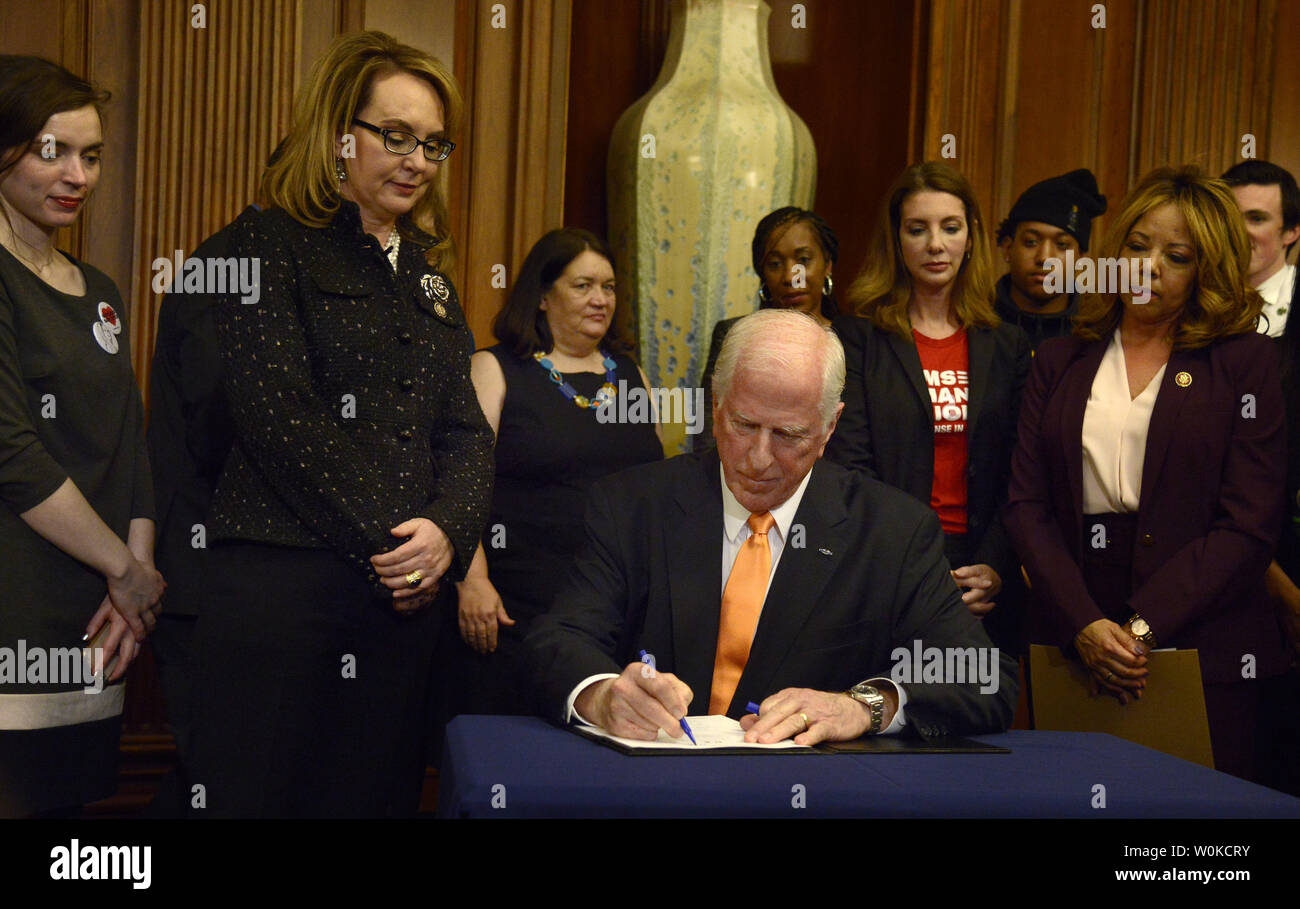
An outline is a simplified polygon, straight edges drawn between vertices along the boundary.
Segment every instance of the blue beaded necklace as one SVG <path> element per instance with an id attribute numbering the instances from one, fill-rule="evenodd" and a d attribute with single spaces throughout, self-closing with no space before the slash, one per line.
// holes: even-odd
<path id="1" fill-rule="evenodd" d="M 594 397 L 590 399 L 577 393 L 573 387 L 541 351 L 535 352 L 532 357 L 548 372 L 551 379 L 559 388 L 566 398 L 579 407 L 585 409 L 596 409 L 613 400 L 617 393 L 617 389 L 615 385 L 616 363 L 605 351 L 600 350 L 605 370 L 605 381 Z"/>

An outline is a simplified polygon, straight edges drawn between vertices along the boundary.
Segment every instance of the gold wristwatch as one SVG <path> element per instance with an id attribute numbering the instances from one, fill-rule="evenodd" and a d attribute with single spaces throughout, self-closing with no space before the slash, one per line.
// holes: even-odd
<path id="1" fill-rule="evenodd" d="M 1146 620 L 1139 615 L 1135 613 L 1130 619 L 1127 625 L 1130 634 L 1137 639 L 1150 647 L 1154 648 L 1156 645 L 1154 634 Z"/>

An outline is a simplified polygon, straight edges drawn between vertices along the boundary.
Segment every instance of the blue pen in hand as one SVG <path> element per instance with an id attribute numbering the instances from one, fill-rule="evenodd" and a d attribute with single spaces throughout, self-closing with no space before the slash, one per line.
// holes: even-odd
<path id="1" fill-rule="evenodd" d="M 746 707 L 746 711 L 755 715 L 760 715 L 760 706 L 753 701 L 747 703 Z"/>
<path id="2" fill-rule="evenodd" d="M 693 745 L 698 745 L 689 726 L 684 718 L 679 720 L 681 728 Z M 654 657 L 643 649 L 639 651 L 639 659 L 651 667 L 651 669 L 655 669 Z"/>

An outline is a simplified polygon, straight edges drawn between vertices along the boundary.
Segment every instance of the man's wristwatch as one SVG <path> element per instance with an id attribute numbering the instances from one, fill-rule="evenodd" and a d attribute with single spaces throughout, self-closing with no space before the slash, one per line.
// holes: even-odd
<path id="1" fill-rule="evenodd" d="M 885 699 L 878 689 L 866 682 L 860 682 L 846 693 L 853 699 L 869 707 L 871 718 L 871 724 L 868 733 L 873 734 L 880 732 L 883 726 L 883 714 L 885 703 Z"/>
<path id="2" fill-rule="evenodd" d="M 1139 615 L 1135 613 L 1130 619 L 1127 625 L 1127 629 L 1132 636 L 1151 647 L 1155 647 L 1155 636 L 1148 623 Z"/>

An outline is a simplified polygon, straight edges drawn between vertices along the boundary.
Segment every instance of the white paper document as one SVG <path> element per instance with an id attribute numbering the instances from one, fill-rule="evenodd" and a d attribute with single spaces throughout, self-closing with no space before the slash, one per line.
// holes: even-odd
<path id="1" fill-rule="evenodd" d="M 679 739 L 671 737 L 661 728 L 655 741 L 640 740 L 615 736 L 597 727 L 573 726 L 575 730 L 593 738 L 608 740 L 630 748 L 650 750 L 679 750 L 683 751 L 738 748 L 759 750 L 812 751 L 810 746 L 799 745 L 788 739 L 781 742 L 766 744 L 744 742 L 745 733 L 737 720 L 721 715 L 687 716 L 685 718 L 698 744 L 693 744 L 684 733 Z"/>

